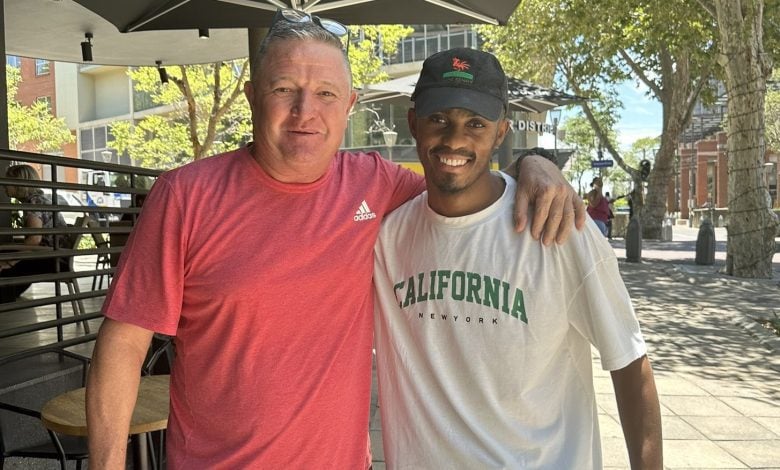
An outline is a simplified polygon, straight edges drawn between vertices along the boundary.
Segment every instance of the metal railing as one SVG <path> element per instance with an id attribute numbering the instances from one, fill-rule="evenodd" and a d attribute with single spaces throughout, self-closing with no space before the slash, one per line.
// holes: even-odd
<path id="1" fill-rule="evenodd" d="M 79 279 L 110 278 L 115 268 L 107 262 L 110 256 L 117 257 L 123 248 L 109 244 L 93 245 L 87 242 L 77 246 L 63 246 L 78 240 L 106 236 L 127 237 L 141 208 L 135 203 L 149 191 L 150 181 L 157 177 L 161 171 L 107 163 L 0 149 L 0 176 L 5 174 L 5 168 L 10 164 L 22 163 L 50 168 L 51 181 L 34 181 L 0 177 L 0 186 L 32 187 L 51 191 L 51 204 L 19 204 L 0 201 L 0 215 L 28 211 L 79 214 L 78 225 L 48 228 L 32 228 L 0 226 L 0 238 L 5 243 L 30 235 L 53 235 L 54 245 L 51 250 L 0 252 L 0 261 L 54 258 L 61 261 L 52 264 L 56 268 L 50 273 L 21 276 L 3 276 L 0 270 L 0 288 L 21 284 L 54 283 L 53 295 L 37 296 L 0 304 L 0 345 L 15 342 L 13 348 L 0 347 L 0 356 L 15 351 L 55 346 L 67 347 L 91 341 L 96 337 L 96 331 L 90 331 L 86 322 L 101 317 L 100 309 L 107 290 L 91 282 L 92 288 L 82 290 Z M 66 191 L 86 194 L 90 192 L 126 195 L 124 206 L 94 205 L 75 206 L 64 204 L 57 194 Z M 72 181 L 79 170 L 97 170 L 107 172 L 117 184 L 98 186 Z M 102 266 L 95 264 L 95 269 L 73 270 L 75 257 L 94 256 L 106 261 Z M 130 224 L 117 226 L 109 221 L 120 219 L 130 220 Z M 70 181 L 61 179 L 61 175 L 71 173 Z M 32 335 L 35 339 L 26 344 L 25 335 Z M 65 330 L 69 325 L 74 325 L 65 335 Z M 63 293 L 63 284 L 69 288 Z M 50 342 L 45 338 L 57 338 Z M 55 331 L 56 335 L 45 333 Z"/>

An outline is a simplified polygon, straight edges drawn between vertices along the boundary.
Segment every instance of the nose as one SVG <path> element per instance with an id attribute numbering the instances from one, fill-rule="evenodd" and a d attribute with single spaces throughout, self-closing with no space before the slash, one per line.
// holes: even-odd
<path id="1" fill-rule="evenodd" d="M 297 117 L 301 118 L 305 118 L 313 113 L 315 103 L 314 98 L 311 94 L 304 91 L 300 91 L 302 92 L 297 93 L 294 101 L 292 107 L 292 114 Z"/>
<path id="2" fill-rule="evenodd" d="M 445 127 L 442 131 L 441 135 L 443 144 L 454 150 L 461 148 L 467 147 L 466 142 L 466 134 L 464 128 L 461 126 L 453 124 Z"/>

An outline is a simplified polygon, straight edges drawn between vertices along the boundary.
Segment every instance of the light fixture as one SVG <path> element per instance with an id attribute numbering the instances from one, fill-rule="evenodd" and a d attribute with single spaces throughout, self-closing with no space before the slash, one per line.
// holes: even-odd
<path id="1" fill-rule="evenodd" d="M 166 70 L 162 65 L 162 61 L 158 60 L 154 63 L 156 63 L 161 83 L 163 84 L 167 84 L 169 80 L 168 75 Z"/>
<path id="2" fill-rule="evenodd" d="M 90 32 L 85 32 L 85 41 L 80 43 L 81 47 L 82 57 L 83 62 L 93 62 L 92 49 L 92 45 L 91 41 L 94 35 Z"/>
<path id="3" fill-rule="evenodd" d="M 200 39 L 207 39 L 210 37 L 210 33 L 208 28 L 199 28 L 198 31 L 198 35 Z"/>

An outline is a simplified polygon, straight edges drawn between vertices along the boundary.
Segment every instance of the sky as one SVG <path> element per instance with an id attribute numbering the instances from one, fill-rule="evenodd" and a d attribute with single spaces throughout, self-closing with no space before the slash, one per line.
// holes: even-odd
<path id="1" fill-rule="evenodd" d="M 662 113 L 661 104 L 645 95 L 646 87 L 640 86 L 633 82 L 628 81 L 619 85 L 618 89 L 620 98 L 625 108 L 621 112 L 621 117 L 616 128 L 618 135 L 618 144 L 621 149 L 630 148 L 631 144 L 641 137 L 655 137 L 661 135 Z M 544 134 L 540 139 L 539 144 L 546 148 L 554 148 L 554 138 L 548 134 Z M 570 110 L 564 109 L 562 115 L 561 121 L 564 122 L 568 116 L 575 116 L 580 109 L 576 107 Z"/>

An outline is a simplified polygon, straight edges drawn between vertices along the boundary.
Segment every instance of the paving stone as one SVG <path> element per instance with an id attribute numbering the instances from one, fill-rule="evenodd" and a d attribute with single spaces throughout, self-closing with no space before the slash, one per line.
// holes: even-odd
<path id="1" fill-rule="evenodd" d="M 708 440 L 664 440 L 664 466 L 669 469 L 742 469 L 749 468 L 729 453 L 712 442 Z"/>
<path id="2" fill-rule="evenodd" d="M 739 412 L 718 399 L 713 397 L 693 396 L 664 396 L 660 396 L 661 402 L 678 416 L 740 416 Z"/>
<path id="3" fill-rule="evenodd" d="M 664 440 L 696 440 L 705 439 L 705 436 L 703 435 L 682 418 L 675 416 L 662 416 L 662 428 Z"/>
<path id="4" fill-rule="evenodd" d="M 759 468 L 780 467 L 780 440 L 757 440 L 755 441 L 721 441 L 716 443 L 721 447 L 739 459 L 751 468 Z"/>
<path id="5" fill-rule="evenodd" d="M 740 416 L 720 417 L 692 416 L 687 416 L 683 419 L 703 434 L 707 439 L 720 441 L 722 440 L 737 441 L 773 439 L 777 436 L 763 425 L 747 417 Z"/>
<path id="6" fill-rule="evenodd" d="M 720 399 L 744 415 L 754 417 L 780 417 L 780 402 L 767 398 L 743 397 L 723 397 Z"/>

